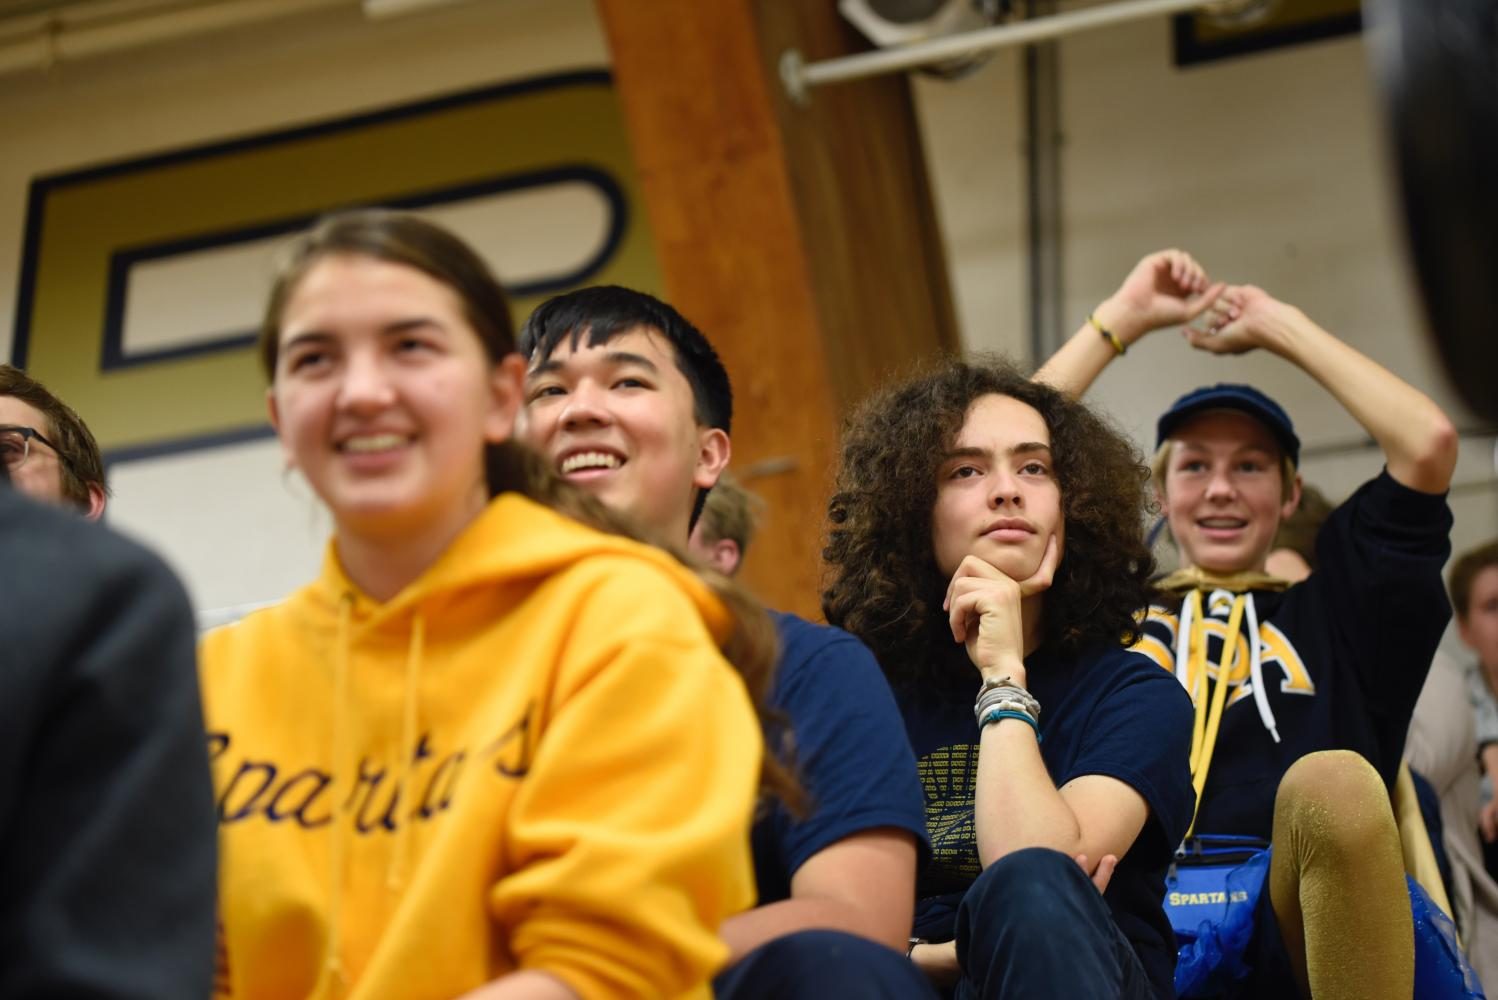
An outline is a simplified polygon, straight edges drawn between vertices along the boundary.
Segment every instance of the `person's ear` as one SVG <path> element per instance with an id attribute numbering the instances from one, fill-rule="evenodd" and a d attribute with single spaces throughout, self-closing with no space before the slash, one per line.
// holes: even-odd
<path id="1" fill-rule="evenodd" d="M 485 439 L 491 443 L 498 444 L 509 440 L 515 436 L 524 398 L 525 361 L 519 353 L 511 353 L 503 358 L 494 368 L 490 377 L 490 405 L 485 420 Z"/>
<path id="2" fill-rule="evenodd" d="M 269 421 L 278 438 L 283 458 L 284 471 L 290 471 L 296 467 L 295 459 L 289 444 L 281 433 L 281 416 L 273 385 L 266 390 L 267 413 Z"/>
<path id="3" fill-rule="evenodd" d="M 707 562 L 724 575 L 731 577 L 735 574 L 742 560 L 742 553 L 738 544 L 735 540 L 726 538 L 719 540 L 712 545 Z"/>
<path id="4" fill-rule="evenodd" d="M 727 433 L 719 428 L 699 428 L 699 451 L 693 477 L 693 485 L 700 489 L 707 489 L 716 484 L 721 475 L 728 465 L 731 457 L 731 442 Z"/>
<path id="5" fill-rule="evenodd" d="M 1283 502 L 1280 513 L 1282 522 L 1292 516 L 1299 507 L 1302 495 L 1303 482 L 1301 475 L 1297 471 L 1293 478 L 1289 494 Z"/>
<path id="6" fill-rule="evenodd" d="M 1475 639 L 1471 634 L 1469 621 L 1463 614 L 1459 613 L 1455 615 L 1458 633 L 1459 637 L 1464 644 L 1475 651 L 1476 647 Z"/>
<path id="7" fill-rule="evenodd" d="M 95 483 L 90 483 L 87 487 L 89 495 L 88 506 L 84 513 L 86 520 L 97 521 L 101 519 L 104 513 L 107 501 L 107 496 L 102 485 Z"/>

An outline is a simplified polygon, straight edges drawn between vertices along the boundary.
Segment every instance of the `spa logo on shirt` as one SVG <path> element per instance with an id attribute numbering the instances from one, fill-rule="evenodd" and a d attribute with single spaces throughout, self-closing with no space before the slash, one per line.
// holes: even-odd
<path id="1" fill-rule="evenodd" d="M 535 705 L 531 702 L 516 721 L 479 748 L 444 748 L 429 730 L 418 737 L 403 775 L 409 792 L 401 787 L 403 772 L 396 759 L 363 754 L 348 766 L 347 773 L 331 772 L 322 766 L 268 759 L 241 749 L 244 741 L 223 730 L 208 732 L 209 757 L 214 769 L 218 818 L 225 825 L 259 819 L 273 823 L 291 823 L 308 831 L 330 825 L 336 813 L 346 817 L 356 833 L 364 835 L 398 830 L 402 822 L 430 821 L 448 809 L 470 774 L 488 774 L 504 779 L 522 779 L 529 771 L 536 747 Z"/>
<path id="2" fill-rule="evenodd" d="M 1284 694 L 1314 696 L 1316 689 L 1298 651 L 1281 630 L 1267 620 L 1259 623 L 1260 656 L 1266 682 L 1272 684 L 1271 671 L 1278 670 L 1282 678 L 1278 688 Z M 1143 636 L 1132 648 L 1148 656 L 1163 668 L 1174 673 L 1179 616 L 1161 607 L 1151 606 L 1145 623 Z M 1208 641 L 1208 674 L 1215 682 L 1220 672 L 1225 642 L 1230 603 L 1214 602 L 1200 626 Z M 1245 628 L 1234 639 L 1233 667 L 1228 679 L 1230 687 L 1227 703 L 1229 707 L 1246 697 L 1252 697 L 1251 664 Z"/>

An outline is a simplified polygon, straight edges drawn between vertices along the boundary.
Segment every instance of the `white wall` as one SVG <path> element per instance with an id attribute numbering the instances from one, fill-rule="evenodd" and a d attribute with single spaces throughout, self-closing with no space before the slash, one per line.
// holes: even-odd
<path id="1" fill-rule="evenodd" d="M 1421 329 L 1383 159 L 1380 112 L 1370 83 L 1362 38 L 1350 37 L 1178 70 L 1173 66 L 1168 21 L 1157 19 L 1066 39 L 1061 44 L 1065 314 L 1077 325 L 1113 289 L 1140 255 L 1172 245 L 1189 249 L 1215 276 L 1255 284 L 1299 306 L 1320 323 L 1439 400 L 1464 427 L 1478 424 L 1455 398 Z M 1024 131 L 1020 58 L 1006 52 L 970 78 L 955 83 L 921 80 L 917 92 L 964 338 L 969 350 L 998 351 L 1031 362 L 1025 296 Z M 1222 359 L 1191 351 L 1173 332 L 1160 332 L 1110 367 L 1089 396 L 1147 449 L 1153 445 L 1153 420 L 1177 395 L 1215 380 L 1253 382 L 1270 392 L 1288 408 L 1307 447 L 1304 475 L 1339 499 L 1377 471 L 1382 461 L 1371 447 L 1317 458 L 1315 449 L 1367 439 L 1330 395 L 1301 372 L 1270 356 Z M 1457 517 L 1456 551 L 1498 533 L 1498 491 L 1494 490 L 1493 439 L 1465 439 L 1452 505 Z"/>

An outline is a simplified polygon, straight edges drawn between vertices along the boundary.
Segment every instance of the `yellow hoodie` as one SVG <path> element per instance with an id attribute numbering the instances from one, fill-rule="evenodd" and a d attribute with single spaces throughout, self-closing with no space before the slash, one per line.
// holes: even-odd
<path id="1" fill-rule="evenodd" d="M 386 604 L 373 603 L 346 578 L 330 545 L 321 577 L 283 603 L 206 635 L 201 650 L 203 695 L 220 818 L 220 960 L 216 995 L 241 999 L 449 1000 L 518 968 L 550 971 L 585 998 L 708 997 L 705 981 L 727 958 L 716 932 L 723 919 L 754 902 L 748 837 L 762 746 L 750 700 L 712 638 L 729 627 L 724 609 L 698 581 L 662 552 L 585 528 L 517 495 L 493 501 L 426 573 Z"/>

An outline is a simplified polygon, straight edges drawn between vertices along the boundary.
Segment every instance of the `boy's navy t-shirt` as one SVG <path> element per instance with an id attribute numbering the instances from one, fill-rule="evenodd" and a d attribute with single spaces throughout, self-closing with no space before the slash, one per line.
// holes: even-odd
<path id="1" fill-rule="evenodd" d="M 1041 754 L 1056 788 L 1087 774 L 1117 778 L 1139 792 L 1150 808 L 1150 816 L 1130 850 L 1121 858 L 1104 897 L 1119 928 L 1132 943 L 1146 973 L 1162 995 L 1172 995 L 1176 944 L 1162 906 L 1167 868 L 1190 823 L 1194 800 L 1188 760 L 1193 716 L 1191 701 L 1175 677 L 1138 652 L 1100 646 L 1066 657 L 1036 653 L 1026 661 L 1027 687 L 1040 703 Z M 919 763 L 933 857 L 919 876 L 916 935 L 936 942 L 953 939 L 958 903 L 982 870 L 975 845 L 974 796 L 979 747 L 973 704 L 981 681 L 976 670 L 969 667 L 970 676 L 959 677 L 943 692 L 922 691 L 901 699 L 907 730 Z"/>
<path id="2" fill-rule="evenodd" d="M 917 841 L 920 864 L 928 855 L 924 805 L 915 763 L 893 695 L 871 652 L 857 639 L 841 629 L 813 624 L 791 614 L 773 612 L 782 651 L 769 703 L 790 721 L 796 770 L 811 800 L 809 815 L 797 822 L 778 802 L 752 826 L 751 841 L 760 905 L 789 898 L 791 877 L 814 854 L 851 835 L 880 827 L 909 831 Z M 772 747 L 783 737 L 772 731 L 768 741 Z"/>

